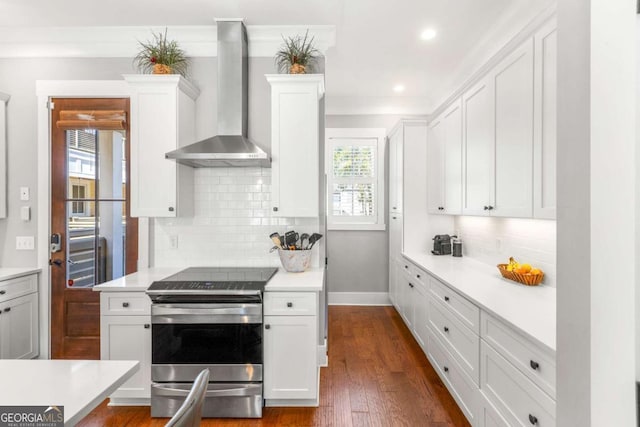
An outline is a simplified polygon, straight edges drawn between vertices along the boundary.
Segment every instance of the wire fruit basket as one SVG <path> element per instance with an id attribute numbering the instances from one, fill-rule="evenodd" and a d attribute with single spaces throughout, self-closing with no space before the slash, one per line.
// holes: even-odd
<path id="1" fill-rule="evenodd" d="M 517 273 L 513 271 L 508 271 L 507 268 L 508 264 L 498 264 L 497 266 L 502 276 L 507 279 L 521 283 L 528 286 L 535 286 L 540 285 L 544 277 L 544 273 L 538 274 L 527 274 Z"/>

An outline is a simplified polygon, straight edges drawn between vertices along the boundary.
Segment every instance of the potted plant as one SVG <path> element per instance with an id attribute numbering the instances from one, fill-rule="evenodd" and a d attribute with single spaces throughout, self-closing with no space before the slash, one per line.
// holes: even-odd
<path id="1" fill-rule="evenodd" d="M 280 73 L 303 74 L 308 71 L 312 71 L 316 61 L 320 53 L 313 45 L 314 37 L 308 38 L 308 29 L 304 36 L 297 35 L 290 37 L 283 37 L 284 44 L 275 56 L 275 62 Z"/>
<path id="2" fill-rule="evenodd" d="M 145 73 L 160 74 L 180 74 L 186 77 L 189 63 L 189 60 L 184 51 L 179 46 L 176 40 L 167 40 L 167 30 L 166 28 L 164 34 L 160 32 L 156 34 L 152 32 L 153 40 L 145 42 L 139 42 L 140 49 L 137 55 L 134 59 L 138 69 Z"/>

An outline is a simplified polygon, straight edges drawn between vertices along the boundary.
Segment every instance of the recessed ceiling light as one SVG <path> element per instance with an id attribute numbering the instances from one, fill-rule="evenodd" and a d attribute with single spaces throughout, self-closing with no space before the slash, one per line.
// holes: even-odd
<path id="1" fill-rule="evenodd" d="M 394 86 L 393 89 L 394 92 L 399 93 L 404 92 L 405 88 L 405 86 L 401 84 L 398 84 Z"/>
<path id="2" fill-rule="evenodd" d="M 421 34 L 421 39 L 426 41 L 431 40 L 435 38 L 437 34 L 436 30 L 432 28 L 427 28 L 429 29 L 425 29 Z"/>

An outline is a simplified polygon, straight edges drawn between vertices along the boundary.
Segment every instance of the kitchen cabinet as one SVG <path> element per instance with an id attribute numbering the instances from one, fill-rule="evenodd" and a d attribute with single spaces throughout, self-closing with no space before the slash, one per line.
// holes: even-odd
<path id="1" fill-rule="evenodd" d="M 389 228 L 389 296 L 392 302 L 395 305 L 399 303 L 397 296 L 398 290 L 398 284 L 399 264 L 401 263 L 403 224 L 403 219 L 401 214 L 395 213 L 390 213 Z"/>
<path id="2" fill-rule="evenodd" d="M 318 295 L 314 292 L 265 292 L 264 297 L 264 396 L 267 406 L 295 405 L 299 402 L 313 402 L 317 407 L 319 372 L 317 356 L 318 316 Z"/>
<path id="3" fill-rule="evenodd" d="M 389 136 L 389 187 L 389 211 L 393 214 L 398 214 L 403 212 L 403 171 L 404 155 L 403 151 L 404 141 L 404 126 L 398 126 Z"/>
<path id="4" fill-rule="evenodd" d="M 0 92 L 0 219 L 7 218 L 7 157 L 6 159 L 7 151 L 7 130 L 6 126 L 7 114 L 7 104 L 10 97 L 6 94 Z"/>
<path id="5" fill-rule="evenodd" d="M 102 291 L 100 295 L 100 348 L 102 360 L 136 360 L 140 362 L 139 370 L 110 396 L 111 404 L 118 405 L 149 404 L 151 395 L 151 302 L 148 296 L 143 292 L 108 292 Z"/>
<path id="6" fill-rule="evenodd" d="M 180 75 L 125 75 L 130 91 L 131 177 L 130 189 L 131 193 L 131 216 L 136 217 L 172 217 L 193 215 L 193 169 L 165 158 L 165 153 L 195 142 L 195 102 L 200 92 Z"/>
<path id="7" fill-rule="evenodd" d="M 428 170 L 428 212 L 434 214 L 443 214 L 458 215 L 462 213 L 462 105 L 460 99 L 450 106 L 435 120 L 431 123 L 427 140 L 428 148 L 427 160 Z"/>
<path id="8" fill-rule="evenodd" d="M 0 282 L 0 359 L 31 359 L 37 357 L 39 353 L 38 338 L 38 308 L 37 275 L 33 274 Z"/>
<path id="9" fill-rule="evenodd" d="M 470 215 L 485 215 L 511 217 L 531 217 L 533 213 L 533 95 L 533 75 L 534 67 L 532 38 L 517 48 L 495 67 L 477 84 L 463 95 L 464 162 L 463 195 L 463 213 Z"/>
<path id="10" fill-rule="evenodd" d="M 534 182 L 533 195 L 533 217 L 543 219 L 556 219 L 556 142 L 557 134 L 556 130 L 557 94 L 557 27 L 554 19 L 540 29 L 534 36 L 535 61 L 534 102 L 534 147 L 533 178 Z"/>
<path id="11" fill-rule="evenodd" d="M 271 193 L 272 217 L 317 217 L 319 213 L 320 185 L 319 177 L 320 141 L 323 131 L 321 118 L 324 93 L 324 75 L 317 74 L 307 75 L 267 75 L 266 77 L 271 86 L 271 125 L 272 189 Z"/>

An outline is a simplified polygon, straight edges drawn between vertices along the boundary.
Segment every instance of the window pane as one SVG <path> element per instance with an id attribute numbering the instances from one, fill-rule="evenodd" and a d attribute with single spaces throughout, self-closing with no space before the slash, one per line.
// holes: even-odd
<path id="1" fill-rule="evenodd" d="M 364 184 L 334 184 L 332 195 L 332 216 L 373 216 L 375 211 L 373 196 L 374 188 L 373 182 Z"/>
<path id="2" fill-rule="evenodd" d="M 375 162 L 374 147 L 368 146 L 340 146 L 334 148 L 333 155 L 333 175 L 336 177 L 373 177 L 375 172 L 374 168 Z"/>
<path id="3" fill-rule="evenodd" d="M 66 247 L 68 251 L 67 258 L 68 262 L 67 269 L 67 286 L 76 288 L 81 287 L 92 287 L 95 283 L 96 270 L 94 255 L 95 251 L 96 229 L 95 217 L 96 203 L 88 201 L 86 202 L 67 202 L 68 210 L 67 216 L 68 220 L 67 241 Z M 78 209 L 78 203 L 82 204 L 84 212 L 81 216 L 73 213 L 73 209 Z"/>

